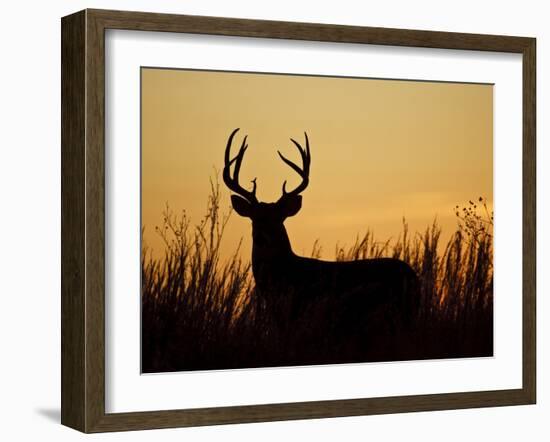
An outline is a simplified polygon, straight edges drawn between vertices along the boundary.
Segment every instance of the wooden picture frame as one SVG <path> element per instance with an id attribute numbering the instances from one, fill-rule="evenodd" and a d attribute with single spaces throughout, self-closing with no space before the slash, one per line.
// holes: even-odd
<path id="1" fill-rule="evenodd" d="M 536 403 L 536 310 L 535 306 L 536 268 L 536 161 L 535 157 L 536 135 L 536 41 L 532 38 L 302 23 L 85 9 L 62 19 L 62 343 L 62 424 L 84 432 L 99 432 L 346 416 L 528 404 Z M 522 55 L 523 77 L 523 284 L 522 387 L 518 389 L 288 403 L 123 413 L 105 413 L 105 267 L 105 29 L 154 31 L 297 40 L 516 53 Z"/>

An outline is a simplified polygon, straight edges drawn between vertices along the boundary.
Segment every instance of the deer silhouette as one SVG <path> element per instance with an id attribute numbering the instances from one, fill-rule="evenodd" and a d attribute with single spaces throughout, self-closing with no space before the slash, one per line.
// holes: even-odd
<path id="1" fill-rule="evenodd" d="M 252 181 L 252 190 L 247 190 L 239 184 L 239 174 L 248 145 L 246 135 L 237 154 L 232 159 L 230 151 L 232 143 L 238 128 L 229 135 L 225 151 L 223 181 L 235 195 L 231 195 L 232 206 L 239 216 L 250 218 L 252 222 L 252 270 L 258 295 L 274 301 L 283 296 L 290 296 L 293 300 L 293 315 L 298 319 L 305 307 L 325 295 L 341 301 L 339 313 L 343 323 L 349 323 L 352 317 L 356 321 L 373 309 L 382 308 L 391 315 L 387 320 L 394 323 L 410 323 L 416 312 L 417 298 L 417 276 L 411 267 L 400 259 L 380 258 L 341 262 L 334 262 L 298 256 L 294 253 L 284 224 L 285 219 L 298 214 L 302 204 L 302 192 L 308 187 L 311 162 L 309 139 L 305 132 L 305 149 L 291 137 L 290 141 L 297 147 L 302 163 L 300 167 L 278 152 L 280 158 L 301 177 L 300 185 L 288 192 L 285 181 L 282 186 L 282 195 L 276 202 L 268 203 L 258 201 L 256 194 L 257 185 L 256 178 Z"/>

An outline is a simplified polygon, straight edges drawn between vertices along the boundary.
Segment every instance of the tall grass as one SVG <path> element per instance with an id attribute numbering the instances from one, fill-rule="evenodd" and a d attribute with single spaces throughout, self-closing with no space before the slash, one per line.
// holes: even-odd
<path id="1" fill-rule="evenodd" d="M 396 241 L 377 242 L 370 231 L 348 248 L 336 247 L 334 259 L 340 261 L 385 257 L 399 258 L 410 264 L 417 273 L 420 281 L 420 313 L 410 333 L 399 336 L 392 342 L 386 338 L 366 340 L 363 347 L 334 339 L 330 314 L 334 306 L 329 299 L 322 299 L 302 313 L 303 320 L 284 325 L 279 314 L 276 320 L 265 304 L 255 295 L 250 263 L 241 261 L 239 248 L 224 263 L 220 259 L 220 249 L 229 214 L 221 214 L 219 185 L 213 182 L 205 216 L 198 225 L 193 225 L 185 213 L 175 214 L 167 207 L 164 213 L 163 224 L 156 229 L 165 244 L 164 256 L 156 259 L 144 245 L 142 253 L 142 372 L 150 372 L 231 368 L 408 359 L 491 356 L 493 349 L 493 314 L 492 219 L 482 198 L 480 206 L 485 208 L 486 216 L 479 215 L 473 202 L 461 211 L 457 205 L 458 228 L 445 245 L 440 245 L 441 229 L 435 221 L 421 233 L 411 234 L 404 219 L 402 233 Z M 314 243 L 311 255 L 318 258 L 321 254 L 320 243 Z M 279 311 L 286 311 L 282 297 Z M 376 329 L 370 329 L 370 335 L 376 335 Z"/>

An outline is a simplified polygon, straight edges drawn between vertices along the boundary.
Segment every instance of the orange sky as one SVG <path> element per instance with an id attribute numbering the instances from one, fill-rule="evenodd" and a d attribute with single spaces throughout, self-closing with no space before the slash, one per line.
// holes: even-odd
<path id="1" fill-rule="evenodd" d="M 308 131 L 312 160 L 309 186 L 303 193 L 302 211 L 285 222 L 294 252 L 308 255 L 315 240 L 320 240 L 326 259 L 333 259 L 336 244 L 350 244 L 370 227 L 379 241 L 397 237 L 402 227 L 402 217 L 406 217 L 411 231 L 422 231 L 436 216 L 443 230 L 443 241 L 457 228 L 453 207 L 484 195 L 492 208 L 493 196 L 493 86 L 487 85 L 218 72 L 142 68 L 142 218 L 146 243 L 158 253 L 163 246 L 153 228 L 162 223 L 162 212 L 167 202 L 176 212 L 184 208 L 195 223 L 204 215 L 210 178 L 222 170 L 224 148 L 230 132 L 237 127 L 242 128 L 233 146 L 237 151 L 242 135 L 248 134 L 248 148 L 241 172 L 241 184 L 246 185 L 257 176 L 259 200 L 269 202 L 280 198 L 282 181 L 287 180 L 289 189 L 298 182 L 298 176 L 278 158 L 277 149 L 299 164 L 299 156 L 289 137 L 303 142 L 303 132 Z M 243 238 L 242 254 L 247 259 L 251 252 L 251 227 L 249 221 L 233 214 L 227 227 L 222 255 L 227 256 Z M 222 210 L 230 208 L 229 190 L 223 187 L 222 176 Z"/>

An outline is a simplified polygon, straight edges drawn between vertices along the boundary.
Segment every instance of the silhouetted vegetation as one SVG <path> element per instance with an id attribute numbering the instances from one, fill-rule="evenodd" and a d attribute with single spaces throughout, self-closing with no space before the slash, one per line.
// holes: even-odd
<path id="1" fill-rule="evenodd" d="M 463 208 L 456 207 L 458 227 L 446 245 L 440 245 L 441 230 L 435 221 L 422 233 L 411 234 L 404 219 L 402 233 L 396 241 L 377 242 L 370 231 L 348 248 L 337 247 L 334 259 L 342 261 L 382 257 L 398 258 L 411 265 L 420 279 L 420 311 L 410 329 L 401 333 L 383 332 L 384 317 L 369 316 L 357 308 L 357 322 L 365 322 L 362 335 L 352 340 L 336 339 L 335 328 L 343 305 L 336 305 L 334 299 L 326 297 L 307 307 L 298 320 L 290 320 L 288 299 L 281 298 L 276 313 L 255 295 L 250 263 L 241 260 L 239 250 L 222 263 L 220 259 L 220 247 L 229 215 L 220 211 L 220 192 L 217 184 L 213 182 L 206 215 L 198 225 L 193 225 L 185 213 L 175 214 L 167 207 L 164 214 L 164 223 L 156 229 L 165 244 L 164 256 L 156 259 L 144 246 L 142 254 L 142 372 L 152 372 L 376 361 L 389 360 L 491 356 L 493 351 L 493 220 L 483 197 Z M 317 242 L 312 249 L 312 257 L 320 257 L 321 250 Z"/>

